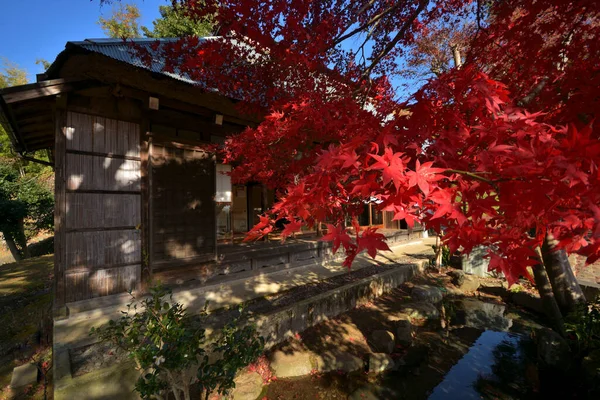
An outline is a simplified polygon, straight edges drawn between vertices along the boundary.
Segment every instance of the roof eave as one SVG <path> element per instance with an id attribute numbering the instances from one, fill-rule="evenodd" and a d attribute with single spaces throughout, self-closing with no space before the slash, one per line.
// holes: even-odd
<path id="1" fill-rule="evenodd" d="M 19 130 L 15 120 L 8 105 L 4 100 L 2 94 L 2 90 L 0 90 L 0 124 L 5 130 L 12 144 L 13 148 L 17 153 L 22 154 L 28 150 L 19 134 Z"/>

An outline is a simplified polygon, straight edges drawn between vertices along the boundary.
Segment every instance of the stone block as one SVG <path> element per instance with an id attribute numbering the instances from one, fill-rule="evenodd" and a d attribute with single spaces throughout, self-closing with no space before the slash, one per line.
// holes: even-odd
<path id="1" fill-rule="evenodd" d="M 409 316 L 413 324 L 417 320 L 424 320 L 428 322 L 439 320 L 440 316 L 440 312 L 433 304 L 426 302 L 415 302 L 405 304 L 402 308 L 403 313 Z"/>
<path id="2" fill-rule="evenodd" d="M 480 286 L 480 282 L 478 277 L 474 275 L 466 274 L 465 275 L 462 284 L 458 287 L 462 290 L 468 292 L 474 292 L 478 290 Z"/>
<path id="3" fill-rule="evenodd" d="M 261 377 L 258 373 L 249 371 L 241 374 L 234 380 L 235 384 L 235 388 L 232 390 L 231 395 L 232 400 L 256 400 L 260 395 L 262 391 L 263 387 L 263 382 Z"/>
<path id="4" fill-rule="evenodd" d="M 457 287 L 460 287 L 463 283 L 465 279 L 465 272 L 461 270 L 451 270 L 446 274 L 452 278 L 451 283 Z"/>
<path id="5" fill-rule="evenodd" d="M 475 275 L 481 277 L 487 277 L 491 275 L 488 271 L 489 263 L 489 258 L 486 257 L 488 253 L 488 248 L 484 246 L 475 246 L 469 255 L 464 255 L 462 258 L 462 270 L 466 273 Z"/>
<path id="6" fill-rule="evenodd" d="M 28 363 L 14 368 L 13 371 L 10 386 L 12 388 L 17 388 L 29 385 L 37 382 L 38 372 L 38 367 L 34 364 Z"/>
<path id="7" fill-rule="evenodd" d="M 417 285 L 412 289 L 411 296 L 414 300 L 420 301 L 424 301 L 436 304 L 443 300 L 443 293 L 440 288 L 428 285 Z"/>
<path id="8" fill-rule="evenodd" d="M 385 330 L 376 330 L 371 333 L 369 342 L 372 347 L 375 351 L 389 354 L 392 353 L 395 347 L 395 337 L 393 333 Z"/>
<path id="9" fill-rule="evenodd" d="M 540 297 L 527 292 L 514 292 L 516 293 L 511 293 L 510 298 L 511 302 L 528 310 L 533 311 L 540 314 L 544 313 L 542 302 Z"/>
<path id="10" fill-rule="evenodd" d="M 271 361 L 270 365 L 275 374 L 276 377 L 281 378 L 296 377 L 310 374 L 313 369 L 316 369 L 316 362 L 313 354 L 305 351 L 294 351 L 286 352 L 279 350 L 273 353 L 271 357 Z"/>
<path id="11" fill-rule="evenodd" d="M 394 360 L 388 354 L 384 353 L 370 353 L 369 356 L 368 367 L 368 371 L 374 373 L 378 373 L 393 369 L 395 365 Z"/>
<path id="12" fill-rule="evenodd" d="M 403 346 L 409 346 L 412 344 L 413 338 L 412 334 L 413 328 L 412 324 L 408 315 L 404 315 L 403 317 L 395 321 L 396 331 L 396 342 Z"/>
<path id="13" fill-rule="evenodd" d="M 316 357 L 317 369 L 320 372 L 342 371 L 347 373 L 362 370 L 364 369 L 364 361 L 360 358 L 352 354 L 339 351 L 332 352 L 326 352 L 321 354 Z"/>

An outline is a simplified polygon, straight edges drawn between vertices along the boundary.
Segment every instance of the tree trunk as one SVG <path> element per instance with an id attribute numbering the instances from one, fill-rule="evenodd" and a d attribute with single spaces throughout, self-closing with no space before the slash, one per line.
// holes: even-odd
<path id="1" fill-rule="evenodd" d="M 453 46 L 452 45 L 452 50 L 454 62 L 454 64 L 456 68 L 460 68 L 462 65 L 462 60 L 460 50 L 457 45 Z"/>
<path id="2" fill-rule="evenodd" d="M 542 261 L 541 255 L 538 249 L 538 264 L 533 266 L 533 272 L 536 285 L 541 298 L 543 308 L 546 314 L 559 334 L 564 337 L 566 335 L 564 325 L 563 317 L 554 295 L 552 288 Z"/>
<path id="3" fill-rule="evenodd" d="M 436 235 L 436 242 L 435 247 L 436 245 L 435 256 L 435 267 L 439 269 L 442 265 L 442 258 L 443 254 L 442 249 L 442 244 L 441 240 L 440 235 Z"/>
<path id="4" fill-rule="evenodd" d="M 542 246 L 542 256 L 546 271 L 553 290 L 554 296 L 563 315 L 565 315 L 574 309 L 576 305 L 586 301 L 585 296 L 575 276 L 565 251 L 563 250 L 556 250 L 556 246 L 557 242 L 552 235 L 548 232 Z"/>
<path id="5" fill-rule="evenodd" d="M 27 244 L 27 239 L 24 230 L 24 223 L 22 219 L 18 223 L 18 228 L 14 236 L 15 242 L 19 248 L 22 259 L 30 258 L 30 253 Z"/>
<path id="6" fill-rule="evenodd" d="M 5 241 L 15 261 L 21 261 L 22 257 L 13 238 L 10 234 L 6 233 L 2 234 L 4 235 Z"/>

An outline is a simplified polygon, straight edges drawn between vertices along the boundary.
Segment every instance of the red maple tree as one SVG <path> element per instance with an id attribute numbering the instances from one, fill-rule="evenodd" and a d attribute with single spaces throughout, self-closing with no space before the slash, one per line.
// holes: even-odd
<path id="1" fill-rule="evenodd" d="M 600 105 L 600 12 L 595 0 L 519 0 L 513 1 L 429 0 L 180 0 L 180 4 L 197 17 L 213 16 L 220 37 L 208 40 L 187 37 L 161 49 L 170 61 L 165 68 L 177 69 L 209 87 L 238 100 L 245 111 L 263 114 L 263 122 L 227 140 L 222 157 L 234 166 L 232 176 L 237 182 L 258 181 L 278 190 L 279 200 L 249 235 L 255 239 L 272 231 L 274 221 L 282 217 L 293 222 L 285 228 L 284 236 L 322 220 L 329 223 L 325 239 L 346 250 L 346 266 L 364 249 L 372 256 L 387 248 L 384 236 L 371 229 L 360 231 L 354 222 L 366 202 L 376 201 L 377 207 L 412 225 L 416 221 L 445 234 L 443 240 L 452 249 L 468 253 L 479 244 L 490 248 L 490 268 L 502 271 L 512 285 L 520 276 L 532 279 L 528 267 L 542 264 L 537 250 L 551 234 L 557 241 L 555 249 L 578 253 L 592 262 L 600 258 L 600 152 L 599 131 L 594 121 Z M 407 62 L 427 37 L 440 37 L 431 31 L 442 28 L 446 39 L 455 26 L 469 26 L 468 33 L 460 36 L 465 63 L 441 70 L 405 100 L 397 97 L 398 77 Z"/>

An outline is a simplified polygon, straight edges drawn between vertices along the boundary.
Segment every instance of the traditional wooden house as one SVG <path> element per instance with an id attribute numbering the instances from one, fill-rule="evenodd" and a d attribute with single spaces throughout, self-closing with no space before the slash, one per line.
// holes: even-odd
<path id="1" fill-rule="evenodd" d="M 279 265 L 299 265 L 323 256 L 323 244 L 315 241 L 291 242 L 285 246 L 263 244 L 259 249 L 231 244 L 236 235 L 246 232 L 274 199 L 273 193 L 253 184 L 232 186 L 228 177 L 220 173 L 228 169 L 203 150 L 202 144 L 222 142 L 226 136 L 240 132 L 247 126 L 259 123 L 261 118 L 238 114 L 234 100 L 203 90 L 186 76 L 162 71 L 160 59 L 151 66 L 142 63 L 122 40 L 102 39 L 69 42 L 45 74 L 39 75 L 36 83 L 0 90 L 0 121 L 11 137 L 15 148 L 22 156 L 33 161 L 31 155 L 35 150 L 49 149 L 56 176 L 55 189 L 55 308 L 60 311 L 68 303 L 138 289 L 148 276 L 158 276 L 168 283 L 196 281 L 204 282 L 214 276 Z M 398 222 L 367 205 L 361 223 L 393 229 L 399 239 L 409 234 Z M 137 39 L 137 45 L 149 47 L 156 39 Z"/>

